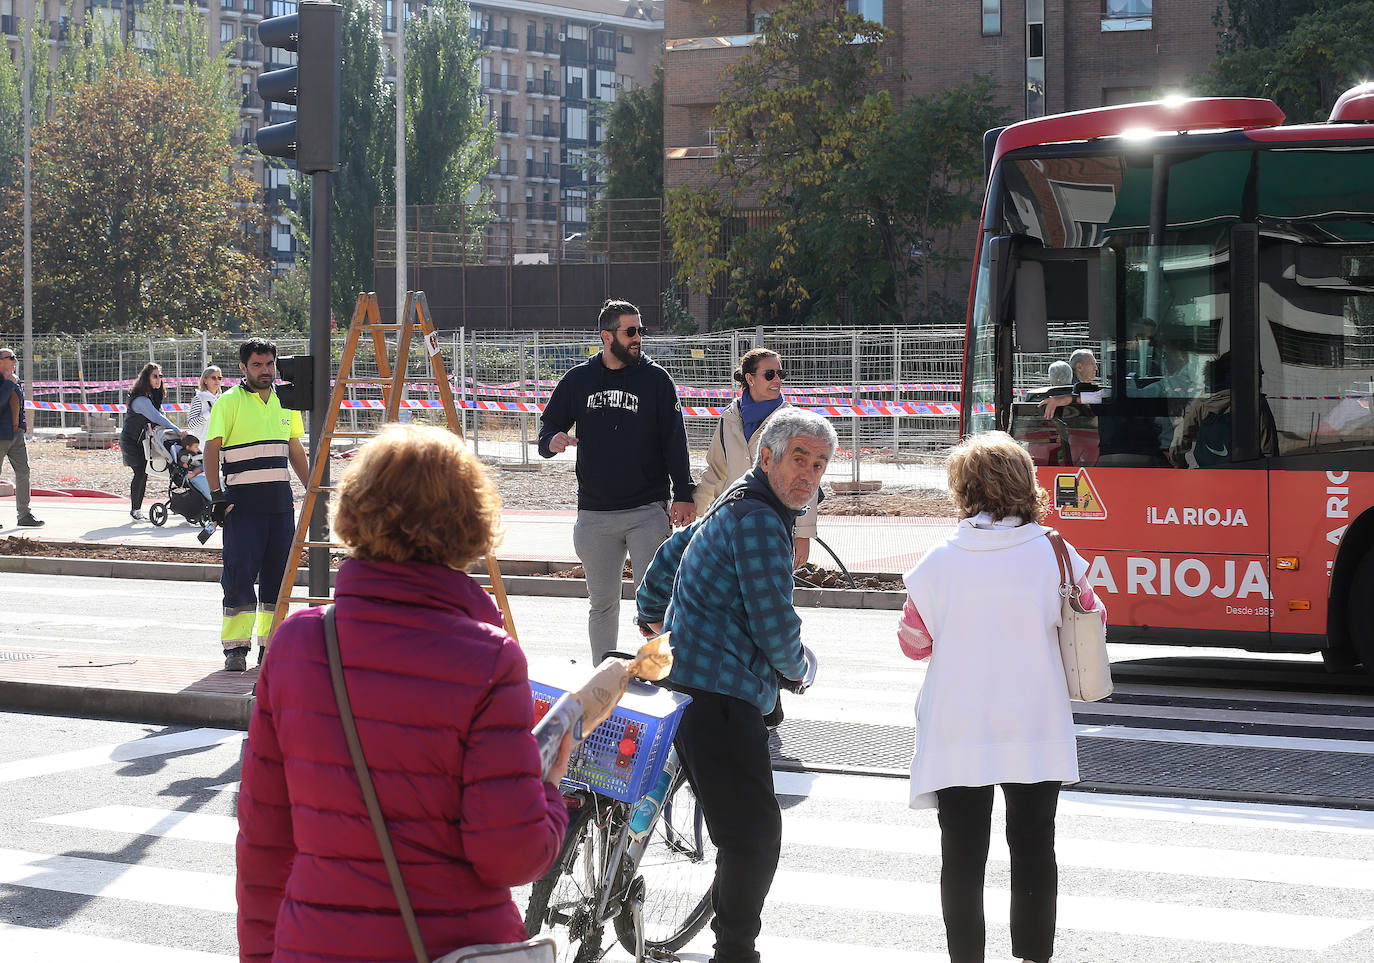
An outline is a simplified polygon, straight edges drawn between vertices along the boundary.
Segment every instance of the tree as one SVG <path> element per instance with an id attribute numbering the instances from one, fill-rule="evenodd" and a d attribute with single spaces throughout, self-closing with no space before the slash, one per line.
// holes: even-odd
<path id="1" fill-rule="evenodd" d="M 493 127 L 486 117 L 480 82 L 481 49 L 469 36 L 469 7 L 461 0 L 437 0 L 423 7 L 407 22 L 405 33 L 406 52 L 405 71 L 407 133 L 406 156 L 406 192 L 408 205 L 460 204 L 492 167 Z"/>
<path id="2" fill-rule="evenodd" d="M 661 64 L 655 68 L 652 84 L 621 93 L 606 113 L 606 133 L 596 160 L 606 184 L 602 197 L 613 199 L 630 198 L 659 198 L 663 196 L 664 124 L 664 72 Z"/>
<path id="3" fill-rule="evenodd" d="M 128 53 L 103 63 L 98 74 L 58 103 L 54 117 L 33 133 L 35 330 L 69 333 L 113 327 L 165 327 L 177 330 L 219 325 L 225 317 L 246 317 L 265 266 L 248 247 L 262 216 L 259 189 L 223 132 L 217 106 L 206 101 L 196 83 L 176 74 L 154 76 L 140 57 Z M 20 196 L 13 188 L 7 193 L 0 239 L 0 310 L 7 321 L 17 321 L 20 299 Z"/>
<path id="4" fill-rule="evenodd" d="M 731 70 L 717 110 L 716 184 L 670 191 L 666 212 L 681 280 L 701 290 L 726 284 L 731 298 L 730 323 L 864 322 L 895 323 L 948 315 L 953 308 L 933 282 L 962 265 L 952 232 L 977 212 L 982 132 L 1005 121 L 992 102 L 992 82 L 980 79 L 931 98 L 914 98 L 899 110 L 880 82 L 883 71 L 880 43 L 888 34 L 884 27 L 848 12 L 845 0 L 796 0 L 778 9 L 763 25 L 763 41 Z"/>
<path id="5" fill-rule="evenodd" d="M 1283 109 L 1289 122 L 1305 123 L 1324 120 L 1340 93 L 1374 73 L 1374 32 L 1360 27 L 1374 19 L 1374 3 L 1369 0 L 1231 0 L 1229 15 L 1224 17 L 1219 9 L 1214 21 L 1219 27 L 1219 55 L 1207 73 L 1193 83 L 1200 93 L 1271 98 Z"/>
<path id="6" fill-rule="evenodd" d="M 22 57 L 22 46 L 13 60 L 8 56 L 0 56 L 0 192 L 22 181 L 23 124 L 22 101 L 23 68 L 16 58 Z M 28 32 L 29 49 L 38 53 L 31 57 L 30 104 L 30 124 L 32 130 L 42 123 L 46 115 L 50 70 L 46 54 L 47 38 L 43 22 L 20 20 L 17 30 Z"/>

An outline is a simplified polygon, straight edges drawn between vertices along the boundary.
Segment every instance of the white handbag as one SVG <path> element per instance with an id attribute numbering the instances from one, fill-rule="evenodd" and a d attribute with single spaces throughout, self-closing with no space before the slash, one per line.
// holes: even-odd
<path id="1" fill-rule="evenodd" d="M 326 648 L 332 683 L 347 743 L 368 811 L 417 963 L 430 963 L 404 883 L 359 739 L 343 672 L 338 641 L 334 605 L 325 606 L 323 617 Z M 544 936 L 517 943 L 473 945 L 455 950 L 433 961 L 441 963 L 555 963 L 558 948 L 552 937 Z"/>
<path id="2" fill-rule="evenodd" d="M 1083 608 L 1080 600 L 1081 590 L 1074 579 L 1067 547 L 1057 531 L 1052 530 L 1046 533 L 1056 553 L 1060 574 L 1061 622 L 1058 630 L 1059 644 L 1069 698 L 1078 701 L 1093 702 L 1106 698 L 1114 691 L 1106 645 L 1106 630 L 1101 610 L 1097 608 L 1089 610 Z"/>

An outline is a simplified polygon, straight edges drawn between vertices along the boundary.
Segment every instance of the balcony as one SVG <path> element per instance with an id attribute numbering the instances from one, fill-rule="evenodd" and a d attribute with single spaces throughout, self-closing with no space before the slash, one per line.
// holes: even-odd
<path id="1" fill-rule="evenodd" d="M 71 40 L 75 32 L 75 26 L 68 17 L 64 17 L 59 21 L 48 21 L 48 36 L 51 41 L 67 42 Z"/>
<path id="2" fill-rule="evenodd" d="M 493 30 L 485 31 L 483 38 L 483 45 L 513 50 L 519 50 L 516 34 L 511 30 Z"/>
<path id="3" fill-rule="evenodd" d="M 258 0 L 242 0 L 242 13 L 248 15 L 256 15 L 258 12 Z"/>
<path id="4" fill-rule="evenodd" d="M 761 34 L 754 33 L 741 35 L 674 39 L 664 41 L 664 50 L 668 53 L 682 51 L 709 50 L 727 49 L 751 46 L 761 42 Z"/>
<path id="5" fill-rule="evenodd" d="M 492 122 L 499 134 L 504 135 L 515 135 L 519 133 L 519 124 L 517 119 L 509 117 L 502 118 L 492 118 Z"/>
<path id="6" fill-rule="evenodd" d="M 519 90 L 519 81 L 515 74 L 502 75 L 498 74 L 492 74 L 483 78 L 483 86 L 489 89 L 499 91 L 515 92 Z"/>
<path id="7" fill-rule="evenodd" d="M 259 60 L 260 56 L 258 45 L 252 42 L 243 42 L 234 48 L 230 55 L 230 59 L 242 62 L 251 62 L 255 63 Z"/>
<path id="8" fill-rule="evenodd" d="M 385 33 L 395 34 L 397 31 L 397 17 L 393 16 L 382 16 L 382 25 Z"/>
<path id="9" fill-rule="evenodd" d="M 497 159 L 493 164 L 490 174 L 499 177 L 509 177 L 513 178 L 518 176 L 518 162 L 513 159 Z"/>
<path id="10" fill-rule="evenodd" d="M 536 95 L 558 97 L 562 95 L 562 85 L 558 80 L 550 78 L 542 79 L 527 79 L 525 88 L 527 93 Z"/>
<path id="11" fill-rule="evenodd" d="M 528 32 L 526 39 L 526 50 L 531 53 L 559 56 L 561 52 L 562 44 L 551 34 L 540 35 Z"/>
<path id="12" fill-rule="evenodd" d="M 17 35 L 17 17 L 13 15 L 0 15 L 0 33 L 7 35 Z"/>
<path id="13" fill-rule="evenodd" d="M 548 119 L 529 121 L 528 136 L 557 139 L 561 136 L 561 124 Z"/>
<path id="14" fill-rule="evenodd" d="M 531 160 L 525 160 L 526 170 L 525 176 L 529 179 L 550 180 L 557 180 L 559 176 L 559 166 L 551 163 L 544 163 Z"/>
<path id="15" fill-rule="evenodd" d="M 557 204 L 553 202 L 543 202 L 541 203 L 526 203 L 527 219 L 534 221 L 554 222 L 558 219 Z"/>

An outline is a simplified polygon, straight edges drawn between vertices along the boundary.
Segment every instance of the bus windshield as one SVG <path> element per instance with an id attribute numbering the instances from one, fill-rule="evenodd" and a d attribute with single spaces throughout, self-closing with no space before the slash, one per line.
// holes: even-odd
<path id="1" fill-rule="evenodd" d="M 1374 376 L 1374 177 L 1374 149 L 1253 145 L 1232 149 L 1032 148 L 1007 155 L 995 174 L 983 232 L 1013 252 L 1011 275 L 1000 281 L 990 243 L 981 251 L 972 322 L 966 431 L 1006 428 L 1027 445 L 1038 464 L 1192 468 L 1374 446 L 1371 387 Z"/>

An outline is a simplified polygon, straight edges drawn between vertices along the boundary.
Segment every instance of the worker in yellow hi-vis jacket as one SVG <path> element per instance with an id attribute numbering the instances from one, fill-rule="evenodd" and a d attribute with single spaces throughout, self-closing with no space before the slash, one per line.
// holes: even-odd
<path id="1" fill-rule="evenodd" d="M 283 408 L 274 390 L 277 350 L 273 341 L 253 337 L 239 347 L 242 383 L 221 396 L 212 409 L 204 447 L 204 467 L 212 498 L 212 519 L 222 527 L 222 556 L 223 619 L 221 635 L 226 671 L 245 671 L 255 632 L 259 643 L 258 662 L 269 639 L 279 589 L 289 557 L 294 534 L 294 509 L 288 466 L 305 485 L 308 477 L 308 460 L 302 441 L 304 430 L 300 412 Z"/>

